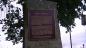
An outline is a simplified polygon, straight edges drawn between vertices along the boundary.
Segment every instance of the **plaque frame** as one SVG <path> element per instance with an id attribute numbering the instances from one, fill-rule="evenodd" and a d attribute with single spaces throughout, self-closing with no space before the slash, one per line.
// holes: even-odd
<path id="1" fill-rule="evenodd" d="M 30 32 L 29 37 L 30 35 L 29 40 L 32 41 L 42 41 L 55 39 L 55 21 L 54 16 L 55 16 L 54 14 L 54 10 L 29 10 L 29 24 Z M 31 19 L 32 21 L 31 16 L 42 16 L 40 15 L 45 16 L 52 16 L 52 22 L 51 20 L 52 24 L 52 34 L 48 35 L 44 35 L 46 36 L 50 36 L 52 37 L 47 37 L 43 38 L 39 37 L 41 38 L 33 38 L 34 35 L 32 35 L 32 26 L 31 21 L 32 23 Z M 42 15 L 42 13 L 43 13 L 43 14 Z M 46 14 L 47 13 L 49 14 Z M 40 36 L 40 35 L 39 34 L 39 36 Z"/>

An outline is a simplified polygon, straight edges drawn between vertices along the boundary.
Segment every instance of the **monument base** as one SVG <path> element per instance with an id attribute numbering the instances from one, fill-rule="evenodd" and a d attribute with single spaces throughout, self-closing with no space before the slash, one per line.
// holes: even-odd
<path id="1" fill-rule="evenodd" d="M 54 39 L 44 40 L 40 40 L 34 41 L 36 40 L 29 40 L 31 39 L 30 36 L 31 38 L 30 33 L 30 28 L 29 24 L 30 25 L 28 22 L 29 25 L 28 24 L 29 27 L 25 29 L 26 30 L 25 35 L 26 33 L 25 38 L 25 48 L 62 48 L 61 38 L 60 35 L 60 31 L 57 17 L 57 11 L 56 7 L 57 3 L 44 0 L 28 0 L 28 6 L 29 10 L 27 11 L 34 10 L 54 10 L 54 16 L 53 14 L 54 19 L 55 29 L 54 28 L 55 32 L 55 38 Z M 30 15 L 28 11 L 28 13 L 28 18 Z M 29 17 L 28 19 L 30 19 Z M 52 32 L 51 31 L 51 33 L 52 33 Z M 28 38 L 29 38 L 29 39 L 28 40 Z"/>

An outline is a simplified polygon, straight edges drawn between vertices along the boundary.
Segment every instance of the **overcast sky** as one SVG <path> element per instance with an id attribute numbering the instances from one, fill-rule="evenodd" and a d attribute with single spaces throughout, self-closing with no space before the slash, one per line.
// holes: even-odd
<path id="1" fill-rule="evenodd" d="M 81 20 L 77 18 L 75 20 L 76 26 L 73 30 L 72 28 L 72 38 L 73 48 L 82 48 L 83 47 L 82 44 L 85 44 L 86 45 L 86 30 L 86 26 L 82 26 L 81 24 Z M 69 33 L 65 33 L 66 29 L 64 27 L 60 27 L 61 35 L 62 42 L 63 48 L 70 48 L 70 42 Z M 86 48 L 86 47 L 85 45 L 85 48 Z"/>

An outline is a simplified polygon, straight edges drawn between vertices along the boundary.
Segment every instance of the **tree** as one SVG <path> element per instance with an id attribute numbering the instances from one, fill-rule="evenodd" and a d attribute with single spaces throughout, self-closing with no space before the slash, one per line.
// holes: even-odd
<path id="1" fill-rule="evenodd" d="M 24 20 L 23 15 L 20 14 L 21 10 L 22 12 L 21 8 L 15 7 L 13 7 L 15 6 L 10 3 L 16 0 L 1 0 L 1 2 L 0 5 L 1 3 L 0 8 L 3 12 L 5 10 L 3 8 L 5 7 L 6 8 L 8 9 L 6 14 L 6 18 L 2 19 L 3 24 L 4 24 L 2 28 L 2 31 L 6 31 L 4 30 L 8 31 L 4 34 L 7 34 L 6 40 L 14 42 L 12 43 L 15 44 L 23 41 L 24 25 L 23 27 L 24 23 Z M 23 0 L 21 3 L 22 5 Z M 19 0 L 18 3 L 20 2 Z M 3 6 L 4 6 L 4 7 L 3 7 Z"/>
<path id="2" fill-rule="evenodd" d="M 61 25 L 62 26 L 67 28 L 67 32 L 71 31 L 71 27 L 72 29 L 75 25 L 74 20 L 76 17 L 79 17 L 76 11 L 75 12 L 75 8 L 77 8 L 80 4 L 81 6 L 81 0 L 48 0 L 50 1 L 57 2 L 57 4 L 58 16 L 57 16 L 59 20 L 59 22 Z"/>
<path id="3" fill-rule="evenodd" d="M 2 19 L 3 23 L 4 21 L 4 26 L 2 28 L 3 30 L 2 31 L 6 30 L 7 29 L 6 35 L 7 33 L 8 37 L 7 35 L 6 40 L 10 40 L 8 41 L 12 40 L 14 44 L 19 42 L 24 39 L 22 37 L 24 36 L 23 31 L 24 33 L 24 25 L 23 27 L 24 23 L 24 18 L 21 16 L 24 16 L 19 14 L 19 13 L 21 10 L 21 8 L 15 7 L 10 3 L 16 0 L 0 0 L 0 5 L 1 3 L 0 8 L 3 12 L 3 7 L 2 6 L 8 7 L 8 10 L 9 8 L 7 15 L 6 13 L 6 18 Z M 75 10 L 76 7 L 79 11 L 78 6 L 81 5 L 82 5 L 81 0 L 46 0 L 49 1 L 57 2 L 57 4 L 58 16 L 57 16 L 59 20 L 59 22 L 61 25 L 62 26 L 66 28 L 67 28 L 67 32 L 71 31 L 71 27 L 72 28 L 75 26 L 74 19 L 78 17 L 79 17 L 76 11 Z M 17 3 L 22 5 L 23 7 L 24 10 L 24 4 L 22 4 L 26 2 L 23 0 L 18 0 L 18 2 Z M 18 21 L 16 24 L 15 21 Z M 17 10 L 12 9 L 14 8 Z"/>
<path id="4" fill-rule="evenodd" d="M 74 19 L 78 17 L 79 19 L 80 15 L 83 13 L 80 13 L 83 8 L 83 10 L 86 10 L 86 6 L 84 5 L 85 8 L 81 7 L 81 6 L 83 6 L 83 4 L 81 3 L 82 0 L 49 0 L 49 1 L 57 2 L 58 17 L 57 15 L 59 22 L 61 24 L 61 26 L 65 27 L 67 30 L 66 33 L 69 32 L 70 35 L 70 46 L 71 46 L 71 48 L 72 48 L 71 28 L 74 28 L 75 25 L 75 23 L 74 23 Z M 75 9 L 77 9 L 75 10 Z M 77 13 L 77 12 L 79 12 Z M 86 1 L 86 0 L 85 1 Z M 81 7 L 81 8 L 80 7 Z"/>

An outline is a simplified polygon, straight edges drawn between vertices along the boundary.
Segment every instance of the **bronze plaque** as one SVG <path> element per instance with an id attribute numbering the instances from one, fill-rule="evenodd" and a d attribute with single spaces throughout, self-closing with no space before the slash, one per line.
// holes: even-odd
<path id="1" fill-rule="evenodd" d="M 54 10 L 30 10 L 30 23 L 29 21 L 30 25 L 30 40 L 43 40 L 54 39 L 55 37 L 55 28 L 54 24 L 55 26 L 54 21 Z"/>

